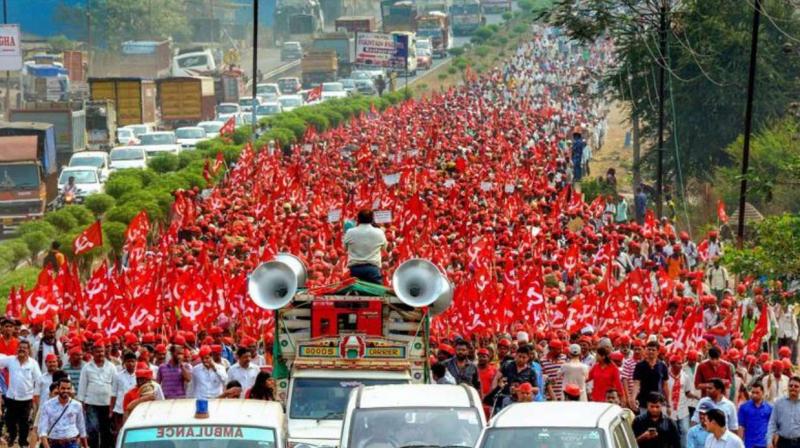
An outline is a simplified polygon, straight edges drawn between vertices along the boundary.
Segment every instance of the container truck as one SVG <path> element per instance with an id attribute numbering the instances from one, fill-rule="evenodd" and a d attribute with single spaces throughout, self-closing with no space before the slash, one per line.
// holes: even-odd
<path id="1" fill-rule="evenodd" d="M 47 103 L 42 104 L 31 103 L 27 105 L 41 108 L 10 110 L 10 122 L 27 122 L 48 123 L 54 125 L 55 135 L 56 163 L 60 167 L 67 164 L 74 153 L 85 150 L 87 145 L 86 128 L 86 110 L 73 110 L 64 104 L 56 104 L 54 109 L 48 108 L 54 106 Z"/>
<path id="2" fill-rule="evenodd" d="M 512 10 L 512 4 L 511 0 L 480 0 L 482 8 L 484 14 L 500 14 L 504 12 Z"/>
<path id="3" fill-rule="evenodd" d="M 64 101 L 69 98 L 70 80 L 67 70 L 63 67 L 59 65 L 46 64 L 26 63 L 23 67 L 21 75 L 22 83 L 22 96 L 25 101 Z"/>
<path id="4" fill-rule="evenodd" d="M 116 106 L 117 126 L 121 127 L 134 124 L 155 124 L 157 120 L 156 107 L 156 85 L 154 81 L 137 78 L 89 78 L 90 96 L 92 101 L 105 100 L 112 100 Z"/>
<path id="5" fill-rule="evenodd" d="M 455 36 L 464 36 L 472 33 L 483 24 L 485 20 L 483 16 L 480 0 L 454 0 L 450 8 L 450 18 L 452 25 L 452 31 Z"/>
<path id="6" fill-rule="evenodd" d="M 377 31 L 377 25 L 375 17 L 369 16 L 344 16 L 335 20 L 335 31 L 344 31 L 353 34 L 359 32 L 365 32 L 372 33 Z"/>
<path id="7" fill-rule="evenodd" d="M 337 52 L 338 76 L 342 78 L 349 76 L 352 66 L 355 61 L 355 43 L 346 32 L 337 32 L 335 33 L 326 33 L 314 39 L 312 48 L 316 50 L 333 50 Z"/>
<path id="8" fill-rule="evenodd" d="M 426 38 L 430 40 L 431 44 L 433 57 L 443 58 L 447 56 L 447 52 L 451 45 L 452 39 L 448 16 L 444 13 L 439 11 L 433 11 L 417 17 L 417 36 L 421 38 Z"/>
<path id="9" fill-rule="evenodd" d="M 157 80 L 158 92 L 158 102 L 161 113 L 161 124 L 163 128 L 173 129 L 183 126 L 192 126 L 201 121 L 210 121 L 214 119 L 216 102 L 214 86 L 215 80 L 209 77 L 175 77 Z"/>
<path id="10" fill-rule="evenodd" d="M 382 0 L 381 5 L 383 28 L 383 33 L 389 33 L 397 31 L 414 32 L 416 29 L 417 8 L 413 2 L 406 0 L 399 1 L 393 0 Z"/>
<path id="11" fill-rule="evenodd" d="M 95 151 L 99 150 L 106 151 L 110 150 L 115 145 L 117 122 L 115 103 L 111 100 L 98 100 L 96 101 L 87 101 L 85 109 L 86 111 L 86 130 L 88 138 L 88 148 Z"/>
<path id="12" fill-rule="evenodd" d="M 0 234 L 28 220 L 42 217 L 48 204 L 55 199 L 58 193 L 57 184 L 58 168 L 56 162 L 55 133 L 54 126 L 48 123 L 18 123 L 0 122 Z"/>
<path id="13" fill-rule="evenodd" d="M 130 77 L 138 77 L 150 79 L 154 79 L 169 76 L 172 62 L 172 40 L 164 40 L 162 41 L 127 41 L 122 43 L 121 48 L 121 54 L 114 70 L 116 75 Z"/>
<path id="14" fill-rule="evenodd" d="M 315 0 L 279 0 L 276 6 L 275 15 L 275 22 L 273 30 L 273 37 L 276 44 L 289 41 L 308 42 L 312 40 L 315 34 L 324 32 L 324 21 L 322 11 L 319 3 Z"/>
<path id="15" fill-rule="evenodd" d="M 311 49 L 306 53 L 301 61 L 302 80 L 303 88 L 307 89 L 325 82 L 332 82 L 336 80 L 338 73 L 338 59 L 336 51 L 332 49 Z"/>

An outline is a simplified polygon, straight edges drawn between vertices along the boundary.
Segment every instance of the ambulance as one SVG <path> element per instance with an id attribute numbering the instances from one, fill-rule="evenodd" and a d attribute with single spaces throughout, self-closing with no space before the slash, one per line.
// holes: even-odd
<path id="1" fill-rule="evenodd" d="M 365 386 L 422 383 L 429 382 L 428 349 L 430 317 L 446 311 L 452 301 L 452 286 L 440 268 L 425 260 L 413 259 L 400 265 L 393 275 L 393 289 L 353 279 L 330 286 L 312 289 L 305 288 L 306 270 L 301 260 L 289 254 L 278 254 L 274 260 L 261 264 L 249 276 L 248 289 L 251 299 L 262 308 L 275 310 L 276 325 L 273 352 L 274 374 L 277 386 L 277 398 L 285 404 L 288 420 L 288 448 L 338 447 L 348 400 L 352 390 Z"/>

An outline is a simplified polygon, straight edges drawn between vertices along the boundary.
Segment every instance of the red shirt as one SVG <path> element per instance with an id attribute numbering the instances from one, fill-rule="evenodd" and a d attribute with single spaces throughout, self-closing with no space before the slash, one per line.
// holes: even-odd
<path id="1" fill-rule="evenodd" d="M 700 384 L 711 382 L 712 379 L 717 378 L 722 379 L 726 386 L 730 385 L 733 374 L 731 366 L 727 363 L 721 360 L 716 361 L 716 367 L 710 359 L 699 364 L 696 371 L 694 383 L 698 389 Z M 707 394 L 704 388 L 701 393 L 705 397 Z"/>
<path id="2" fill-rule="evenodd" d="M 605 396 L 607 391 L 612 388 L 622 395 L 623 389 L 619 369 L 613 363 L 605 364 L 599 362 L 594 364 L 589 373 L 587 381 L 593 381 L 593 388 L 591 394 L 591 401 L 600 402 L 606 402 Z"/>
<path id="3" fill-rule="evenodd" d="M 123 402 L 123 411 L 126 412 L 129 410 L 127 409 L 131 402 L 139 398 L 139 387 L 134 387 L 124 395 Z"/>
<path id="4" fill-rule="evenodd" d="M 19 340 L 13 336 L 9 339 L 6 339 L 2 336 L 0 336 L 0 354 L 13 356 L 17 354 L 18 344 L 19 346 Z M 0 369 L 0 374 L 1 372 L 7 385 L 9 382 L 9 373 L 7 369 Z"/>
<path id="5" fill-rule="evenodd" d="M 484 368 L 482 369 L 478 367 L 479 378 L 481 386 L 481 392 L 482 396 L 486 396 L 491 390 L 491 386 L 494 378 L 496 374 L 497 368 L 493 364 L 489 364 Z"/>

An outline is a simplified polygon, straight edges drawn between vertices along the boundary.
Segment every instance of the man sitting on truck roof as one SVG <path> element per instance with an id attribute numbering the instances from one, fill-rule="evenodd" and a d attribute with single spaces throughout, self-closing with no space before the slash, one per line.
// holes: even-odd
<path id="1" fill-rule="evenodd" d="M 381 271 L 381 252 L 388 244 L 383 230 L 375 226 L 373 212 L 367 209 L 359 211 L 357 218 L 358 225 L 350 229 L 345 233 L 344 244 L 348 252 L 348 267 L 352 276 L 358 279 L 372 283 L 382 285 L 383 283 Z"/>

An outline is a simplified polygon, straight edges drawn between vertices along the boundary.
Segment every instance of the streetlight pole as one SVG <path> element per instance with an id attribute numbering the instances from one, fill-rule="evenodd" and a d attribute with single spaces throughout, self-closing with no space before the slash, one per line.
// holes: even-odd
<path id="1" fill-rule="evenodd" d="M 6 117 L 6 120 L 10 120 L 10 106 L 11 102 L 10 95 L 11 86 L 10 81 L 10 72 L 6 71 L 5 76 L 6 74 L 5 84 L 6 88 L 6 92 L 4 105 Z M 3 0 L 3 23 L 8 25 L 8 19 L 7 0 Z"/>
<path id="2" fill-rule="evenodd" d="M 737 245 L 741 248 L 744 241 L 745 209 L 747 189 L 747 177 L 749 166 L 750 144 L 752 128 L 752 114 L 756 76 L 758 43 L 758 36 L 760 23 L 761 9 L 761 0 L 755 0 L 754 7 L 751 42 L 751 48 L 746 108 L 745 115 L 745 123 L 741 173 L 738 222 L 737 235 Z"/>
<path id="3" fill-rule="evenodd" d="M 256 119 L 256 106 L 258 75 L 257 77 L 258 69 L 258 6 L 259 0 L 253 0 L 253 32 L 252 67 L 252 72 L 251 76 L 252 82 L 251 90 L 252 98 L 252 131 L 251 138 L 254 144 L 255 143 L 256 135 L 256 128 L 257 124 Z"/>
<path id="4" fill-rule="evenodd" d="M 659 36 L 660 44 L 659 65 L 659 107 L 658 130 L 657 167 L 656 208 L 656 213 L 659 220 L 663 215 L 663 179 L 664 175 L 663 170 L 664 144 L 665 110 L 665 80 L 667 44 L 667 28 L 668 0 L 662 0 L 660 10 L 660 19 Z"/>

